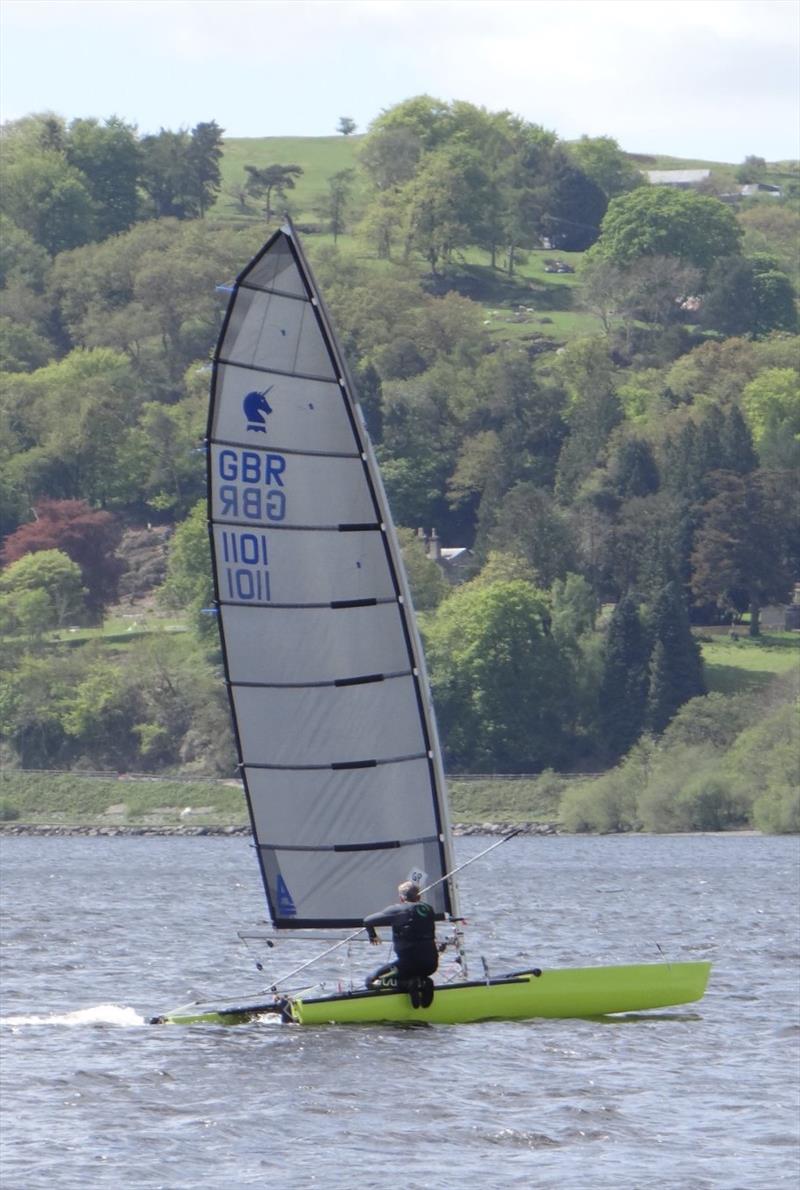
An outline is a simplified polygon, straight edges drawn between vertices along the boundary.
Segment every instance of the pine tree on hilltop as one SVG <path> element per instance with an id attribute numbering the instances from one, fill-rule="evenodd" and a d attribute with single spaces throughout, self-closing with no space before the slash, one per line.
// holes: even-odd
<path id="1" fill-rule="evenodd" d="M 699 646 L 691 633 L 686 605 L 678 583 L 670 582 L 661 591 L 654 606 L 651 623 L 653 646 L 649 670 L 649 685 L 646 710 L 646 725 L 649 730 L 660 734 L 683 702 L 707 692 L 703 672 L 703 664 Z"/>

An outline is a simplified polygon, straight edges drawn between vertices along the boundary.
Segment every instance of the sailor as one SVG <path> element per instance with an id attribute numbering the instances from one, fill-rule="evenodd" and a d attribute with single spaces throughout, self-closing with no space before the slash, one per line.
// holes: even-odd
<path id="1" fill-rule="evenodd" d="M 396 959 L 380 967 L 365 980 L 367 988 L 395 985 L 409 991 L 415 1007 L 427 1007 L 432 1001 L 433 985 L 429 977 L 436 971 L 438 964 L 438 951 L 435 936 L 435 917 L 433 907 L 421 899 L 419 886 L 409 880 L 400 884 L 397 890 L 401 901 L 363 919 L 371 944 L 381 944 L 375 926 L 391 926 Z"/>

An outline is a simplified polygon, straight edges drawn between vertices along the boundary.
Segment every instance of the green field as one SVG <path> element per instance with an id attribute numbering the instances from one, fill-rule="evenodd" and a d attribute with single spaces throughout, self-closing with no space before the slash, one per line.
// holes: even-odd
<path id="1" fill-rule="evenodd" d="M 776 676 L 800 670 L 800 633 L 776 632 L 763 634 L 758 639 L 741 636 L 734 640 L 727 636 L 704 641 L 702 647 L 707 684 L 710 692 L 732 694 L 763 689 Z"/>
<path id="2" fill-rule="evenodd" d="M 224 154 L 220 164 L 223 184 L 221 192 L 209 213 L 219 218 L 241 218 L 242 212 L 238 200 L 231 195 L 231 187 L 238 187 L 247 177 L 245 166 L 252 165 L 262 169 L 270 165 L 298 165 L 305 171 L 296 181 L 295 189 L 288 192 L 289 205 L 294 218 L 299 221 L 313 221 L 319 219 L 318 204 L 328 191 L 328 179 L 338 172 L 355 168 L 360 136 L 340 136 L 326 137 L 233 138 L 224 140 Z M 250 199 L 251 217 L 255 219 L 260 215 L 257 200 Z"/>

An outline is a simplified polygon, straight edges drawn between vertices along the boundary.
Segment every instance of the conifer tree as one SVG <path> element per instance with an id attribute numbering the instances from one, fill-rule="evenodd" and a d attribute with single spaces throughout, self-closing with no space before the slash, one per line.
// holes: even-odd
<path id="1" fill-rule="evenodd" d="M 624 755 L 636 741 L 641 733 L 644 723 L 648 685 L 649 638 L 631 594 L 626 594 L 617 605 L 611 619 L 605 649 L 603 673 L 599 693 L 600 725 L 604 747 L 613 758 Z"/>
<path id="2" fill-rule="evenodd" d="M 758 468 L 758 458 L 754 447 L 752 434 L 743 415 L 735 405 L 728 413 L 720 434 L 721 468 L 744 476 Z"/>
<path id="3" fill-rule="evenodd" d="M 678 709 L 689 699 L 706 693 L 702 659 L 699 647 L 691 633 L 686 605 L 679 584 L 673 581 L 667 584 L 661 591 L 654 605 L 651 621 L 653 647 L 649 666 L 649 682 L 645 725 L 652 731 L 660 733 Z"/>

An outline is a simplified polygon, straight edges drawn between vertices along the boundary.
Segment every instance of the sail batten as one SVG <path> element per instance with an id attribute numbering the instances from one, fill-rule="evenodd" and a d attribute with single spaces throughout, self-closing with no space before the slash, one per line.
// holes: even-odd
<path id="1" fill-rule="evenodd" d="M 219 627 L 239 758 L 271 918 L 279 928 L 350 924 L 392 900 L 398 883 L 416 872 L 437 884 L 431 898 L 438 916 L 456 913 L 454 887 L 444 878 L 452 866 L 443 773 L 424 664 L 399 549 L 382 485 L 345 362 L 304 256 L 290 226 L 275 234 L 234 285 L 214 361 L 208 433 L 209 523 Z"/>

